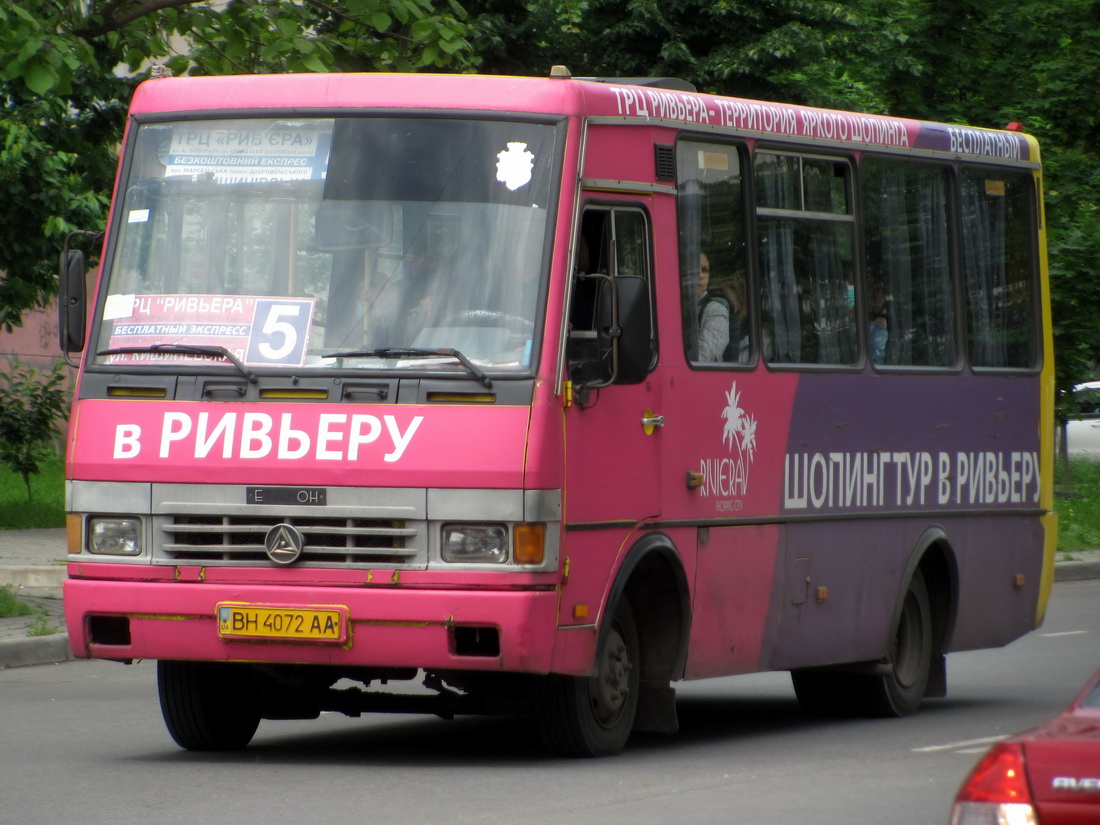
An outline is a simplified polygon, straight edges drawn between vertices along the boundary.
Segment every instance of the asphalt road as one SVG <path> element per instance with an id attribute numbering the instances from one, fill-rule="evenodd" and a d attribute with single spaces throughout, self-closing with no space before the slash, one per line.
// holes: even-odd
<path id="1" fill-rule="evenodd" d="M 740 823 L 918 825 L 946 822 L 953 793 L 988 741 L 1042 721 L 1067 702 L 1100 661 L 1100 581 L 1058 582 L 1045 627 L 1005 648 L 949 656 L 949 698 L 930 701 L 918 716 L 900 720 L 815 721 L 801 714 L 785 674 L 761 674 L 679 686 L 680 733 L 674 737 L 639 737 L 621 757 L 567 762 L 544 757 L 529 723 L 508 719 L 464 718 L 453 722 L 408 716 L 323 717 L 315 722 L 264 722 L 250 748 L 227 756 L 181 752 L 167 736 L 157 706 L 154 665 L 79 661 L 0 671 L 0 823 L 162 823 L 253 824 L 362 822 L 425 825 L 584 823 L 647 825 L 651 823 Z"/>

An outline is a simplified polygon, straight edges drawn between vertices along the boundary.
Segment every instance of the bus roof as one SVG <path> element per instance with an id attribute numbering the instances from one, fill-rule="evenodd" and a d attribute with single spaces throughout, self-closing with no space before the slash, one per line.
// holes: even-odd
<path id="1" fill-rule="evenodd" d="M 644 86 L 605 80 L 475 75 L 348 73 L 165 78 L 146 81 L 136 89 L 130 114 L 217 112 L 221 115 L 246 109 L 291 112 L 302 115 L 346 109 L 472 111 L 577 116 L 604 121 L 666 126 L 741 135 L 761 139 L 789 140 L 856 150 L 881 148 L 1013 163 L 1038 163 L 1038 149 L 1036 141 L 1023 133 L 718 96 L 662 86 Z"/>

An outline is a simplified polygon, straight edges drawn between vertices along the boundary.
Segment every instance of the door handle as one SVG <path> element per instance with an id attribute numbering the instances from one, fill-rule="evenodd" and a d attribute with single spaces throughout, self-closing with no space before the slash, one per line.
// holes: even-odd
<path id="1" fill-rule="evenodd" d="M 652 434 L 655 428 L 662 427 L 665 425 L 665 417 L 662 415 L 658 415 L 647 409 L 644 416 L 641 420 L 645 433 L 648 435 Z"/>

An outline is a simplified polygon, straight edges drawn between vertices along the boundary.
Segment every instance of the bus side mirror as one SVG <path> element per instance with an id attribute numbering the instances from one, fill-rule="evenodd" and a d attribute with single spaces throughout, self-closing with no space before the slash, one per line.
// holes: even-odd
<path id="1" fill-rule="evenodd" d="M 617 292 L 618 322 L 619 327 L 617 369 L 614 382 L 620 384 L 634 384 L 642 382 L 649 373 L 654 354 L 650 294 L 649 284 L 644 277 L 620 275 L 614 279 L 614 287 Z"/>
<path id="2" fill-rule="evenodd" d="M 81 352 L 85 346 L 86 324 L 86 294 L 85 281 L 86 269 L 85 256 L 83 250 L 70 250 L 66 248 L 62 253 L 60 261 L 58 311 L 60 348 L 63 353 L 74 353 Z"/>
<path id="3" fill-rule="evenodd" d="M 614 383 L 627 384 L 641 383 L 648 374 L 654 357 L 654 345 L 649 284 L 643 277 L 622 275 L 615 277 L 597 274 L 582 276 L 582 283 L 590 285 L 587 289 L 578 288 L 575 293 L 574 322 L 569 334 L 569 368 L 575 387 L 580 391 L 602 388 Z"/>

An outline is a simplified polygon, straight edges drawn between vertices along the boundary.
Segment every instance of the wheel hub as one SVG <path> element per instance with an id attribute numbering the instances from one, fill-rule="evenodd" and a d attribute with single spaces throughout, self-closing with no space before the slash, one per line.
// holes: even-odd
<path id="1" fill-rule="evenodd" d="M 633 666 L 630 660 L 627 645 L 617 630 L 612 630 L 605 649 L 605 653 L 596 674 L 590 679 L 590 693 L 595 718 L 602 724 L 606 726 L 613 724 L 625 705 L 629 694 L 630 674 Z"/>

